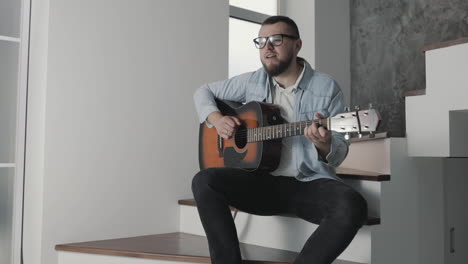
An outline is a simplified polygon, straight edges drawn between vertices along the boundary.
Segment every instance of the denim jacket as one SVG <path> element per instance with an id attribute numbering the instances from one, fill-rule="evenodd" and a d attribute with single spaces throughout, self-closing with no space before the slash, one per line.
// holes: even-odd
<path id="1" fill-rule="evenodd" d="M 194 103 L 201 123 L 205 122 L 209 114 L 218 110 L 214 98 L 239 102 L 260 101 L 272 103 L 271 84 L 271 79 L 262 67 L 256 71 L 247 73 L 225 80 L 204 85 L 196 90 L 194 94 Z M 343 94 L 337 83 L 328 75 L 315 71 L 305 60 L 297 58 L 307 64 L 303 77 L 295 91 L 294 117 L 296 121 L 310 120 L 315 119 L 315 113 L 319 112 L 325 116 L 335 116 L 344 110 Z M 304 136 L 295 136 L 293 142 L 293 150 L 296 158 L 295 162 L 299 172 L 295 179 L 302 181 L 309 181 L 321 178 L 326 178 L 340 180 L 336 175 L 335 168 L 341 164 L 348 154 L 348 143 L 342 134 L 332 131 L 331 149 L 325 160 L 320 156 L 314 144 Z"/>

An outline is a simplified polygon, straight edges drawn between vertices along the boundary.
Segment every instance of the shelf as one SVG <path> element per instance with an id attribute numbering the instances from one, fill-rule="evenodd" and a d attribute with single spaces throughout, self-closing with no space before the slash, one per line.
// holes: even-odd
<path id="1" fill-rule="evenodd" d="M 17 106 L 18 75 L 19 47 L 16 43 L 5 41 L 0 41 L 0 56 L 1 60 L 0 67 L 0 129 L 0 163 L 4 164 L 15 163 L 16 132 Z"/>
<path id="2" fill-rule="evenodd" d="M 0 163 L 0 168 L 15 168 L 16 166 L 16 164 L 14 163 Z"/>
<path id="3" fill-rule="evenodd" d="M 15 177 L 14 176 L 14 170 L 10 169 L 2 169 L 0 172 L 0 239 L 0 263 L 11 263 L 12 242 L 11 244 L 13 233 L 13 190 Z"/>
<path id="4" fill-rule="evenodd" d="M 4 36 L 0 35 L 0 41 L 5 41 L 18 43 L 22 42 L 20 40 L 20 38 L 11 37 L 7 36 Z"/>
<path id="5" fill-rule="evenodd" d="M 20 33 L 20 25 L 21 9 L 21 5 L 22 1 L 14 0 L 0 0 L 0 35 L 7 36 L 19 37 Z"/>

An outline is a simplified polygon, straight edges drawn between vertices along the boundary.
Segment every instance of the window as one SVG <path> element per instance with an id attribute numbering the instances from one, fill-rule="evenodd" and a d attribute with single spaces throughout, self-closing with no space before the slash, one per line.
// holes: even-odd
<path id="1" fill-rule="evenodd" d="M 261 24 L 266 18 L 272 15 L 277 15 L 277 0 L 261 0 L 257 1 L 241 0 L 230 0 L 229 36 L 229 78 L 247 72 L 254 71 L 262 67 L 259 56 L 259 51 L 254 47 L 253 39 L 258 36 L 258 32 Z"/>
<path id="2" fill-rule="evenodd" d="M 237 19 L 230 17 L 229 22 L 229 77 L 231 77 L 247 72 L 256 70 L 262 66 L 259 57 L 259 50 L 254 46 L 253 39 L 257 37 L 260 28 L 260 24 L 258 24 Z"/>
<path id="3" fill-rule="evenodd" d="M 229 2 L 231 6 L 233 6 L 253 11 L 259 13 L 265 14 L 269 16 L 277 15 L 277 11 L 278 1 L 276 0 L 254 0 L 256 1 L 248 0 L 230 0 Z"/>

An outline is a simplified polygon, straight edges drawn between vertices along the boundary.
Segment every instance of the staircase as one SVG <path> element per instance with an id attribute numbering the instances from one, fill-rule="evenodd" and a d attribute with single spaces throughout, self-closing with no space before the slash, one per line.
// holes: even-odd
<path id="1" fill-rule="evenodd" d="M 468 157 L 468 141 L 466 135 L 468 128 L 468 93 L 467 80 L 468 58 L 468 38 L 462 38 L 457 40 L 439 43 L 424 48 L 426 60 L 426 86 L 425 93 L 420 96 L 411 96 L 406 98 L 406 124 L 409 156 L 432 157 Z"/>
<path id="2" fill-rule="evenodd" d="M 352 139 L 348 157 L 337 170 L 337 174 L 348 184 L 352 186 L 366 198 L 369 208 L 369 216 L 366 225 L 362 227 L 350 245 L 336 260 L 334 264 L 391 264 L 442 263 L 445 247 L 439 248 L 438 240 L 448 239 L 438 230 L 444 210 L 444 198 L 439 191 L 444 188 L 439 183 L 444 176 L 444 161 L 419 157 L 439 157 L 468 156 L 468 142 L 464 136 L 468 130 L 468 90 L 462 81 L 468 67 L 468 37 L 454 42 L 442 43 L 426 48 L 427 68 L 427 89 L 406 93 L 407 138 L 390 137 L 385 133 L 377 134 L 375 138 Z M 57 245 L 59 264 L 97 263 L 118 264 L 210 263 L 206 239 L 196 209 L 194 199 L 178 200 L 180 208 L 179 231 L 174 233 L 127 238 Z M 258 216 L 240 212 L 235 219 L 244 263 L 291 263 L 309 236 L 318 227 L 292 216 Z M 445 78 L 435 78 L 443 74 Z M 434 218 L 427 221 L 426 216 Z"/>
<path id="3" fill-rule="evenodd" d="M 209 263 L 209 255 L 205 235 L 193 199 L 184 199 L 178 201 L 180 208 L 180 223 L 179 232 L 139 237 L 57 245 L 59 264 L 90 263 L 157 263 Z M 381 203 L 380 199 L 382 186 L 390 181 L 390 144 L 391 140 L 384 132 L 373 138 L 352 139 L 348 157 L 341 167 L 337 169 L 337 173 L 346 183 L 351 185 L 367 199 L 369 208 L 369 215 L 367 223 L 360 230 L 353 241 L 334 264 L 356 264 L 370 263 L 371 259 L 373 234 L 381 223 Z M 293 216 L 257 216 L 239 212 L 235 220 L 240 242 L 242 243 L 242 253 L 246 263 L 291 263 L 307 239 L 317 226 Z"/>

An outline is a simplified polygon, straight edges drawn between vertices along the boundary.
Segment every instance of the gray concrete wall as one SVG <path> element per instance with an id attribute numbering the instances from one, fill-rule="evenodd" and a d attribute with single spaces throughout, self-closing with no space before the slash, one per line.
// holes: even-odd
<path id="1" fill-rule="evenodd" d="M 391 0 L 351 0 L 351 102 L 353 106 L 357 104 L 364 106 L 371 102 L 380 110 L 383 118 L 381 129 L 397 134 L 403 134 L 405 130 L 404 113 L 404 100 L 401 96 L 402 91 L 425 89 L 425 58 L 422 49 L 425 45 L 459 38 L 468 36 L 468 0 Z"/>

